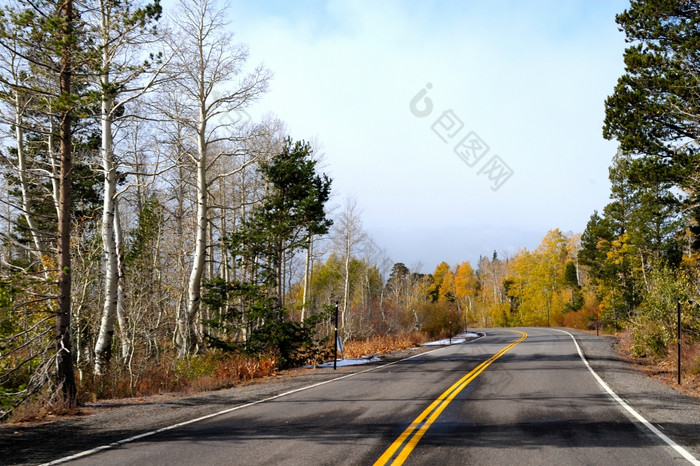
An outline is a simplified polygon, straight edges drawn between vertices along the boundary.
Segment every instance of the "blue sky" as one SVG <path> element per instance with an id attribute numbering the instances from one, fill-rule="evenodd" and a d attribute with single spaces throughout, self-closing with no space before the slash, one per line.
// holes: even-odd
<path id="1" fill-rule="evenodd" d="M 424 271 L 431 271 L 442 259 L 452 264 L 465 260 L 476 261 L 480 255 L 513 254 L 521 247 L 535 248 L 548 229 L 581 232 L 593 211 L 606 205 L 609 196 L 608 167 L 617 145 L 601 138 L 605 97 L 610 94 L 623 68 L 624 39 L 613 18 L 627 7 L 628 1 L 605 0 L 473 1 L 325 1 L 239 0 L 231 2 L 230 19 L 238 41 L 249 44 L 251 66 L 262 62 L 275 74 L 268 94 L 250 110 L 255 117 L 272 112 L 287 123 L 292 138 L 318 140 L 325 155 L 325 169 L 334 180 L 335 204 L 342 205 L 346 196 L 354 196 L 363 212 L 364 227 L 397 263 L 422 264 Z M 471 167 L 455 153 L 456 145 L 475 134 L 489 150 Z M 428 84 L 433 110 L 427 117 L 416 117 L 410 110 L 410 101 Z M 490 162 L 511 175 L 489 180 Z M 448 111 L 451 119 L 440 119 Z"/>

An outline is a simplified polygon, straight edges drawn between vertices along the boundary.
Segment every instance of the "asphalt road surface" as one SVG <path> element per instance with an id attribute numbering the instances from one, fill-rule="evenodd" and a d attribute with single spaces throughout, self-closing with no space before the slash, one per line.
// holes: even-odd
<path id="1" fill-rule="evenodd" d="M 534 464 L 649 465 L 689 464 L 689 460 L 631 417 L 601 386 L 579 356 L 575 343 L 568 334 L 553 329 L 531 328 L 519 330 L 492 329 L 484 337 L 469 343 L 445 347 L 397 363 L 372 368 L 367 371 L 133 441 L 77 459 L 70 464 L 140 464 L 157 465 L 190 464 L 290 465 L 353 464 Z"/>

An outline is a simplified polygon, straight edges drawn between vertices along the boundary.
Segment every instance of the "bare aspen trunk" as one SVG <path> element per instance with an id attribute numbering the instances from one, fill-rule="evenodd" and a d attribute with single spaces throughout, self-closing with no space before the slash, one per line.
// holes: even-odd
<path id="1" fill-rule="evenodd" d="M 372 302 L 371 283 L 369 274 L 369 270 L 365 270 L 365 276 L 366 294 L 364 298 L 365 304 L 365 308 L 367 317 L 367 321 L 368 325 L 371 321 L 372 315 Z"/>
<path id="2" fill-rule="evenodd" d="M 128 329 L 124 306 L 124 283 L 125 279 L 124 248 L 124 244 L 119 212 L 119 203 L 115 198 L 115 211 L 114 222 L 115 242 L 117 253 L 117 268 L 118 272 L 117 285 L 117 304 L 116 311 L 121 337 L 121 357 L 122 361 L 127 361 L 131 352 L 130 344 L 128 336 Z"/>
<path id="3" fill-rule="evenodd" d="M 214 249 L 215 245 L 213 240 L 214 234 L 214 224 L 212 220 L 207 221 L 208 254 L 207 254 L 209 258 L 207 271 L 206 278 L 209 279 L 213 278 L 215 275 L 215 251 Z"/>
<path id="4" fill-rule="evenodd" d="M 47 137 L 47 154 L 48 154 L 52 170 L 52 175 L 51 179 L 54 204 L 54 209 L 55 207 L 57 217 L 59 216 L 60 206 L 59 208 L 60 188 L 60 171 L 61 167 L 60 154 L 57 156 L 54 150 L 55 143 L 54 142 L 54 133 L 55 129 L 54 124 L 54 119 L 50 117 L 49 120 L 49 133 Z"/>
<path id="5" fill-rule="evenodd" d="M 175 215 L 176 219 L 176 232 L 179 249 L 176 257 L 179 281 L 180 286 L 177 292 L 176 319 L 178 323 L 186 310 L 185 295 L 186 297 L 186 259 L 185 261 L 186 252 L 185 248 L 186 242 L 185 238 L 184 217 L 185 210 L 184 201 L 184 186 L 185 182 L 184 169 L 182 165 L 178 164 L 177 170 L 178 176 L 178 183 L 176 189 L 177 206 Z M 177 326 L 173 336 L 174 343 L 177 344 L 179 336 L 179 326 Z"/>
<path id="6" fill-rule="evenodd" d="M 349 234 L 346 239 L 346 250 L 344 268 L 345 272 L 344 283 L 343 306 L 341 314 L 341 325 L 345 334 L 346 326 L 346 322 L 348 307 L 349 296 L 350 274 L 351 246 L 351 239 Z"/>
<path id="7" fill-rule="evenodd" d="M 308 240 L 308 246 L 306 251 L 305 264 L 305 268 L 303 290 L 303 302 L 301 312 L 300 320 L 303 322 L 306 316 L 305 314 L 307 309 L 310 289 L 311 272 L 310 267 L 311 269 L 312 256 L 313 240 L 310 234 Z"/>
<path id="8" fill-rule="evenodd" d="M 226 210 L 222 207 L 220 210 L 220 218 L 221 234 L 219 240 L 220 255 L 222 263 L 221 276 L 226 283 L 231 283 L 230 275 L 230 271 L 228 259 L 228 253 L 224 237 L 227 231 Z M 219 323 L 224 323 L 230 311 L 230 299 L 226 299 L 224 303 L 224 308 L 220 314 L 218 320 Z M 221 201 L 223 206 L 227 205 L 225 190 L 222 186 L 221 193 L 222 197 Z M 218 331 L 216 335 L 220 337 L 226 332 L 222 331 Z"/>
<path id="9" fill-rule="evenodd" d="M 468 324 L 471 323 L 470 318 L 470 316 L 472 312 L 472 297 L 470 296 L 468 296 L 468 306 L 466 312 L 467 310 L 467 322 Z"/>
<path id="10" fill-rule="evenodd" d="M 180 317 L 178 323 L 178 337 L 177 342 L 179 349 L 179 356 L 186 356 L 194 345 L 195 336 L 193 326 L 194 317 L 200 309 L 201 295 L 201 281 L 205 266 L 207 243 L 208 205 L 206 172 L 207 166 L 205 132 L 206 128 L 204 111 L 202 110 L 198 134 L 198 150 L 196 187 L 197 191 L 197 227 L 192 269 L 190 274 L 188 286 L 188 302 L 186 311 Z"/>
<path id="11" fill-rule="evenodd" d="M 284 276 L 283 278 L 284 260 L 283 244 L 281 240 L 279 240 L 276 245 L 277 251 L 277 256 L 275 266 L 275 291 L 277 303 L 276 303 L 279 307 L 283 306 L 283 298 L 282 293 Z"/>
<path id="12" fill-rule="evenodd" d="M 279 291 L 280 307 L 283 307 L 285 304 L 286 276 L 287 269 L 286 264 L 286 254 L 284 249 L 281 249 L 280 261 L 281 273 L 280 281 L 279 286 Z M 285 248 L 282 245 L 281 248 Z"/>
<path id="13" fill-rule="evenodd" d="M 294 289 L 292 288 L 293 284 L 294 274 L 293 253 L 288 256 L 290 256 L 286 263 L 285 282 L 285 288 L 284 293 L 290 292 Z M 291 296 L 289 300 L 285 297 L 285 303 L 289 302 L 289 316 L 293 321 L 295 309 L 295 305 L 297 301 L 295 297 Z"/>
<path id="14" fill-rule="evenodd" d="M 228 226 L 227 222 L 225 209 L 222 207 L 220 211 L 220 225 L 221 231 L 219 244 L 221 260 L 221 276 L 226 282 L 230 282 L 230 271 L 228 259 L 228 253 L 225 242 L 225 236 L 228 230 Z M 222 187 L 221 191 L 222 197 L 221 201 L 223 206 L 227 206 L 227 201 L 225 193 L 225 187 Z"/>
<path id="15" fill-rule="evenodd" d="M 116 185 L 116 165 L 114 161 L 112 127 L 111 115 L 113 104 L 112 97 L 103 94 L 101 105 L 101 120 L 102 142 L 101 150 L 104 180 L 104 194 L 102 224 L 102 238 L 105 270 L 104 277 L 104 288 L 105 298 L 99 332 L 95 347 L 95 362 L 94 371 L 96 375 L 103 375 L 108 368 L 111 358 L 111 349 L 114 331 L 114 323 L 116 316 L 118 304 L 119 261 L 115 235 Z M 104 89 L 110 84 L 109 74 L 106 70 L 99 78 Z"/>
<path id="16" fill-rule="evenodd" d="M 18 169 L 19 182 L 21 193 L 21 208 L 28 225 L 34 246 L 34 252 L 37 259 L 40 260 L 44 249 L 39 234 L 38 227 L 34 219 L 31 199 L 29 193 L 29 183 L 27 177 L 27 173 L 26 156 L 24 148 L 24 136 L 22 116 L 23 111 L 21 103 L 21 97 L 17 91 L 15 94 L 15 135 L 17 147 Z"/>
<path id="17" fill-rule="evenodd" d="M 71 264 L 70 247 L 71 225 L 72 130 L 72 110 L 65 110 L 60 117 L 60 158 L 58 236 L 58 302 L 55 321 L 56 333 L 56 350 L 57 384 L 61 387 L 64 399 L 70 407 L 75 405 L 77 392 L 74 373 L 71 336 Z M 69 45 L 65 45 L 62 53 L 59 80 L 60 97 L 67 100 L 71 93 L 72 69 L 72 51 Z M 65 0 L 60 9 L 65 22 L 62 34 L 66 40 L 73 35 L 73 0 Z"/>
<path id="18" fill-rule="evenodd" d="M 205 279 L 212 279 L 215 275 L 215 256 L 213 236 L 214 225 L 212 220 L 207 220 L 207 253 L 204 261 L 209 265 L 206 269 Z M 200 318 L 197 327 L 197 339 L 201 341 L 204 337 L 205 329 L 204 321 L 210 321 L 212 318 L 211 310 L 207 307 L 202 308 L 204 309 L 200 309 Z"/>
<path id="19" fill-rule="evenodd" d="M 380 291 L 380 298 L 379 302 L 380 312 L 382 320 L 382 323 L 387 323 L 384 305 L 385 293 L 386 285 L 385 287 L 383 283 Z"/>

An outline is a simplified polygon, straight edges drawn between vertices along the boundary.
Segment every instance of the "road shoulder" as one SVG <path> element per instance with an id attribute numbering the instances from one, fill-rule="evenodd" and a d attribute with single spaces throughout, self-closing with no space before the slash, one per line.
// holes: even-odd
<path id="1" fill-rule="evenodd" d="M 668 386 L 662 382 L 643 373 L 635 363 L 617 352 L 615 336 L 597 336 L 583 332 L 566 329 L 575 337 L 591 367 L 610 387 L 621 398 L 661 431 L 692 453 L 696 458 L 700 458 L 700 399 L 687 395 Z"/>

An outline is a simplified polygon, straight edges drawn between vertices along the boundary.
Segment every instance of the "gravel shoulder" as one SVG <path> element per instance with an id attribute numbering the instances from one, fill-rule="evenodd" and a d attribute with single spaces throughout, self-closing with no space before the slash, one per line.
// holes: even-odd
<path id="1" fill-rule="evenodd" d="M 643 372 L 643 368 L 636 362 L 620 354 L 618 347 L 618 340 L 612 336 L 596 336 L 583 332 L 567 329 L 568 332 L 574 335 L 590 365 L 612 390 L 654 426 L 700 460 L 700 398 L 685 394 L 664 383 L 657 377 L 650 377 Z"/>
<path id="2" fill-rule="evenodd" d="M 358 372 L 434 349 L 430 347 L 399 351 L 381 357 L 382 361 L 365 365 L 338 368 L 306 369 L 285 371 L 275 376 L 227 389 L 194 395 L 166 394 L 132 399 L 112 400 L 83 406 L 77 416 L 59 417 L 36 423 L 0 425 L 0 464 L 41 464 L 147 432 L 235 407 L 262 400 L 293 390 Z M 566 330 L 574 335 L 593 369 L 609 384 L 612 389 L 648 420 L 700 459 L 700 399 L 679 393 L 661 382 L 642 373 L 637 365 L 617 353 L 615 337 L 597 337 L 584 332 Z"/>

